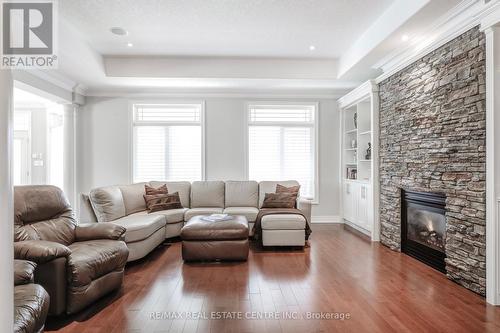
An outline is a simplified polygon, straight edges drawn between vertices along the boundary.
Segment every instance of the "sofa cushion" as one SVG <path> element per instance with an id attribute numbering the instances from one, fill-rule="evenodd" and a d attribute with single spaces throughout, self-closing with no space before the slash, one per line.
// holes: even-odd
<path id="1" fill-rule="evenodd" d="M 179 192 L 179 196 L 181 201 L 182 206 L 185 208 L 190 208 L 190 199 L 191 183 L 184 181 L 175 182 L 155 181 L 151 181 L 149 185 L 157 188 L 165 183 L 169 193 Z"/>
<path id="2" fill-rule="evenodd" d="M 296 181 L 292 180 L 287 180 L 289 181 L 263 181 L 259 183 L 259 206 L 257 207 L 261 208 L 265 197 L 266 192 L 267 193 L 275 193 L 277 184 L 281 184 L 283 186 L 288 187 L 297 186 L 300 184 Z"/>
<path id="3" fill-rule="evenodd" d="M 224 182 L 220 181 L 194 181 L 191 186 L 191 208 L 210 207 L 217 207 L 224 208 L 224 194 L 225 186 Z"/>
<path id="4" fill-rule="evenodd" d="M 149 183 L 138 183 L 129 185 L 119 186 L 122 193 L 123 200 L 125 208 L 125 214 L 129 215 L 146 209 L 146 205 L 143 196 L 145 193 L 145 186 Z"/>
<path id="5" fill-rule="evenodd" d="M 89 197 L 94 211 L 98 221 L 101 222 L 107 222 L 115 220 L 120 218 L 126 215 L 126 211 L 122 194 L 121 189 L 117 186 L 111 186 L 107 187 L 103 187 L 94 189 L 90 191 Z"/>
<path id="6" fill-rule="evenodd" d="M 198 215 L 202 215 L 219 214 L 223 212 L 223 208 L 206 207 L 202 207 L 200 208 L 193 208 L 189 209 L 185 212 L 184 219 L 186 222 L 193 217 Z"/>
<path id="7" fill-rule="evenodd" d="M 112 222 L 124 227 L 127 229 L 125 233 L 125 243 L 134 242 L 146 239 L 158 230 L 164 227 L 166 223 L 165 217 L 163 215 L 153 214 L 148 214 L 145 212 L 139 212 L 127 216 L 114 221 Z"/>
<path id="8" fill-rule="evenodd" d="M 111 272 L 116 271 L 123 270 L 128 258 L 129 251 L 125 243 L 120 241 L 110 240 L 90 240 L 92 241 L 76 242 L 69 246 L 72 252 L 68 258 L 67 266 L 68 282 L 71 287 L 76 287 L 85 286 L 89 284 L 94 280 Z"/>
<path id="9" fill-rule="evenodd" d="M 250 222 L 254 222 L 260 210 L 255 207 L 229 207 L 224 209 L 223 213 L 225 213 L 231 215 L 240 215 L 245 216 L 248 221 Z"/>
<path id="10" fill-rule="evenodd" d="M 254 181 L 225 181 L 225 207 L 258 207 L 258 183 Z"/>
<path id="11" fill-rule="evenodd" d="M 182 208 L 180 209 L 164 210 L 158 211 L 151 213 L 147 213 L 147 211 L 137 213 L 137 215 L 150 215 L 148 216 L 159 215 L 165 217 L 167 225 L 168 224 L 183 222 L 184 220 L 184 216 L 186 211 L 190 209 L 186 208 Z"/>
<path id="12" fill-rule="evenodd" d="M 267 215 L 261 218 L 261 228 L 264 230 L 301 230 L 305 229 L 306 222 L 304 217 L 302 215 L 294 214 L 275 214 L 271 215 Z"/>

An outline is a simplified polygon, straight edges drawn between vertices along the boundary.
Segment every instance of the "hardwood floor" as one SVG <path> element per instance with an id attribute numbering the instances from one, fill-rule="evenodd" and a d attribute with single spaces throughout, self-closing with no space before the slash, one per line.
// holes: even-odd
<path id="1" fill-rule="evenodd" d="M 248 261 L 243 263 L 183 264 L 181 257 L 181 243 L 175 243 L 160 247 L 144 260 L 127 266 L 124 285 L 121 291 L 108 297 L 86 312 L 63 321 L 51 319 L 47 324 L 47 331 L 88 333 L 86 332 L 215 332 L 362 332 L 500 332 L 500 307 L 487 306 L 483 298 L 448 280 L 444 275 L 405 255 L 394 252 L 376 243 L 371 243 L 337 225 L 314 225 L 310 248 L 303 250 L 262 250 L 253 245 Z M 242 317 L 276 313 L 296 318 L 267 318 L 246 320 L 232 319 L 203 319 L 201 315 L 209 315 L 221 315 L 225 312 L 241 312 Z M 349 319 L 300 319 L 308 312 L 349 315 Z M 183 317 L 174 319 L 168 317 L 169 312 L 177 312 Z M 193 313 L 194 318 L 186 318 L 188 313 Z M 152 314 L 160 317 L 152 319 Z"/>

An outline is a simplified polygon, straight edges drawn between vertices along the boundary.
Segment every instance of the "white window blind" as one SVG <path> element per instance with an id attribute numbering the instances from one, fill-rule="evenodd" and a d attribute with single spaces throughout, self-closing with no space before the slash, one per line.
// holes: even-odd
<path id="1" fill-rule="evenodd" d="M 266 180 L 297 180 L 301 185 L 301 196 L 316 199 L 316 110 L 316 104 L 300 105 L 250 105 L 249 107 L 249 118 L 248 139 L 249 158 L 248 162 L 249 178 L 259 181 Z"/>
<path id="2" fill-rule="evenodd" d="M 190 181 L 202 179 L 203 170 L 202 157 L 203 153 L 202 140 L 202 105 L 198 103 L 188 104 L 134 104 L 134 129 L 133 133 L 134 139 L 133 168 L 134 182 L 157 180 L 185 180 Z"/>

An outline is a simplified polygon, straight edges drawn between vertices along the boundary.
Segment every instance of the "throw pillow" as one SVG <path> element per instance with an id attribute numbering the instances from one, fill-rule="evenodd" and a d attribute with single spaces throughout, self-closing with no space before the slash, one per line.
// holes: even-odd
<path id="1" fill-rule="evenodd" d="M 291 193 L 266 193 L 262 207 L 263 208 L 295 208 L 296 202 L 296 195 L 295 195 Z"/>
<path id="2" fill-rule="evenodd" d="M 300 185 L 288 187 L 286 187 L 280 184 L 277 184 L 275 193 L 291 193 L 295 195 L 297 197 L 299 194 L 300 189 Z"/>
<path id="3" fill-rule="evenodd" d="M 168 190 L 166 184 L 163 185 L 157 188 L 147 185 L 145 185 L 145 194 L 147 195 L 164 194 L 168 194 Z"/>
<path id="4" fill-rule="evenodd" d="M 183 207 L 180 201 L 179 193 L 177 192 L 170 194 L 162 194 L 144 195 L 144 197 L 148 211 L 148 213 L 164 210 L 179 209 L 183 208 Z"/>

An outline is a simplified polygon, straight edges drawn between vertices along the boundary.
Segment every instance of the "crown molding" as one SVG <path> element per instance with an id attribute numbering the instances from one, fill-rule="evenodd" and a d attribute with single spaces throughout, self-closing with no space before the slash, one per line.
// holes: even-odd
<path id="1" fill-rule="evenodd" d="M 373 68 L 382 69 L 383 73 L 375 79 L 375 83 L 379 83 L 436 49 L 474 27 L 480 25 L 482 20 L 499 6 L 499 0 L 493 0 L 487 3 L 482 0 L 464 0 L 446 14 L 439 19 L 435 24 L 431 25 L 425 34 L 419 38 L 415 39 L 409 43 L 408 47 L 391 53 L 374 66 Z"/>
<path id="2" fill-rule="evenodd" d="M 339 99 L 339 105 L 341 108 L 345 108 L 357 103 L 366 98 L 370 96 L 370 94 L 378 92 L 378 87 L 377 83 L 373 80 L 368 80 L 361 85 L 340 98 Z"/>
<path id="3" fill-rule="evenodd" d="M 89 91 L 86 96 L 91 97 L 127 98 L 267 98 L 274 99 L 278 98 L 297 99 L 338 99 L 346 93 L 346 90 L 340 91 L 325 92 L 311 91 L 306 93 L 302 92 L 298 93 L 293 91 L 268 91 L 264 92 L 254 91 L 248 91 L 242 90 L 230 92 L 204 91 L 184 91 L 144 92 L 110 91 L 103 90 L 101 91 Z"/>
<path id="4" fill-rule="evenodd" d="M 481 31 L 486 31 L 487 29 L 492 27 L 500 23 L 500 1 L 496 0 L 493 0 L 490 6 L 486 9 L 484 13 L 481 17 L 480 27 Z"/>
<path id="5" fill-rule="evenodd" d="M 28 72 L 33 75 L 52 84 L 69 92 L 73 92 L 78 93 L 84 95 L 87 89 L 84 85 L 82 85 L 62 74 L 53 70 L 45 70 L 35 69 Z"/>
<path id="6" fill-rule="evenodd" d="M 46 83 L 50 86 L 55 87 L 65 93 L 61 93 L 68 96 L 74 96 L 70 101 L 67 97 L 60 96 L 67 100 L 67 102 L 71 102 L 76 99 L 76 100 L 80 100 L 86 95 L 87 89 L 85 86 L 78 83 L 70 79 L 66 76 L 58 72 L 51 70 L 29 69 L 31 70 L 17 70 L 13 73 L 15 73 L 14 78 L 21 81 L 25 81 L 26 79 L 31 77 Z M 24 83 L 30 85 L 31 79 Z M 43 87 L 38 87 L 39 89 L 44 90 Z"/>

